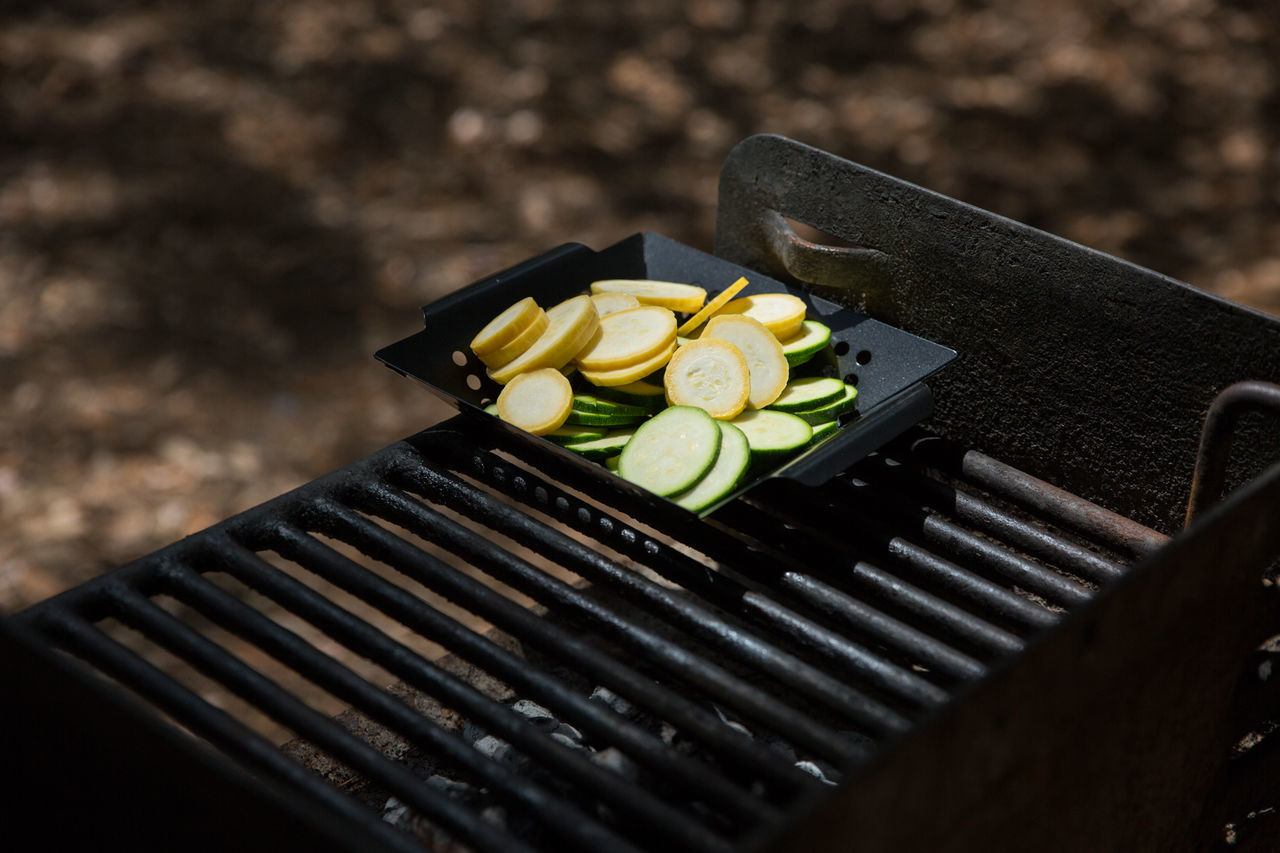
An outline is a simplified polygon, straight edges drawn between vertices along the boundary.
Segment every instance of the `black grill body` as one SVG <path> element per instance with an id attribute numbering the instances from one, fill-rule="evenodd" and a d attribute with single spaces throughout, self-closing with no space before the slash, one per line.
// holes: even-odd
<path id="1" fill-rule="evenodd" d="M 1279 324 L 1146 272 L 776 137 L 756 137 L 736 149 L 724 172 L 716 254 L 825 294 L 962 353 L 939 387 L 936 419 L 818 488 L 770 481 L 703 520 L 658 505 L 478 419 L 459 417 L 18 615 L 19 626 L 114 679 L 215 747 L 231 778 L 278 803 L 281 822 L 314 812 L 325 844 L 411 850 L 449 836 L 477 849 L 1165 849 L 1214 845 L 1224 825 L 1269 803 L 1268 738 L 1232 758 L 1231 746 L 1268 720 L 1277 702 L 1258 675 L 1271 605 L 1261 573 L 1280 553 L 1280 467 L 1260 469 L 1272 447 L 1246 415 L 1236 439 L 1232 481 L 1249 481 L 1170 539 L 1115 512 L 1175 532 L 1194 465 L 1198 422 L 1218 387 L 1239 379 L 1280 380 Z M 342 793 L 100 629 L 104 619 L 122 624 L 244 699 L 361 779 L 355 797 Z M 368 726 L 328 718 L 157 603 L 163 598 L 244 641 L 350 705 Z M 320 578 L 505 685 L 504 699 L 410 649 L 298 578 Z M 250 590 L 400 679 L 396 691 L 370 682 L 230 590 Z M 819 246 L 796 238 L 788 216 L 858 247 Z M 483 617 L 492 634 L 462 626 L 439 601 Z M 414 815 L 409 833 L 385 820 L 392 799 Z M 73 661 L 40 653 L 44 665 L 62 670 Z M 1135 377 L 1168 394 L 1133 393 Z"/>

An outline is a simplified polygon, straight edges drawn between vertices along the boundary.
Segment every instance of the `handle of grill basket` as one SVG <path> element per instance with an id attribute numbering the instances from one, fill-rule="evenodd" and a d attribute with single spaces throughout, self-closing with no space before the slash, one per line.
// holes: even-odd
<path id="1" fill-rule="evenodd" d="M 793 278 L 808 284 L 863 292 L 874 291 L 885 287 L 890 275 L 890 256 L 878 250 L 869 248 L 837 246 L 812 242 L 798 235 L 782 214 L 777 211 L 765 208 L 760 210 L 761 229 L 769 248 L 776 260 Z"/>
<path id="2" fill-rule="evenodd" d="M 876 406 L 869 412 L 843 428 L 837 436 L 818 446 L 777 472 L 775 476 L 792 479 L 809 486 L 819 486 L 878 449 L 930 415 L 934 406 L 933 393 L 924 383 L 918 382 Z"/>

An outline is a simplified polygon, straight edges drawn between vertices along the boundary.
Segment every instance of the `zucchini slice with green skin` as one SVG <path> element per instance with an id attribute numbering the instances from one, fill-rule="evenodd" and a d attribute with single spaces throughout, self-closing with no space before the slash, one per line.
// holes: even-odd
<path id="1" fill-rule="evenodd" d="M 844 395 L 845 385 L 840 379 L 825 377 L 806 377 L 791 381 L 769 407 L 782 411 L 808 410 L 818 408 L 836 400 Z"/>
<path id="2" fill-rule="evenodd" d="M 484 406 L 483 411 L 498 418 L 498 408 L 496 402 Z"/>
<path id="3" fill-rule="evenodd" d="M 648 408 L 617 402 L 588 394 L 576 394 L 573 399 L 572 408 L 579 412 L 592 412 L 611 415 L 629 416 L 635 418 L 642 418 L 651 412 Z"/>
<path id="4" fill-rule="evenodd" d="M 836 421 L 826 421 L 812 427 L 813 431 L 811 439 L 806 448 L 816 446 L 838 431 L 839 427 Z"/>
<path id="5" fill-rule="evenodd" d="M 730 422 L 746 435 L 754 460 L 771 460 L 794 452 L 805 447 L 812 438 L 812 426 L 794 414 L 765 409 L 745 412 Z"/>
<path id="6" fill-rule="evenodd" d="M 592 426 L 565 424 L 559 428 L 543 435 L 542 437 L 561 445 L 572 443 L 579 443 L 596 440 L 604 437 L 607 433 L 607 428 L 600 426 Z"/>
<path id="7" fill-rule="evenodd" d="M 608 432 L 602 437 L 594 440 L 570 443 L 564 444 L 565 448 L 592 460 L 601 461 L 619 454 L 634 435 L 636 429 L 621 429 Z"/>
<path id="8" fill-rule="evenodd" d="M 843 395 L 835 400 L 813 408 L 791 412 L 812 425 L 820 424 L 829 421 L 834 421 L 844 414 L 855 411 L 857 391 L 853 386 L 845 385 Z"/>
<path id="9" fill-rule="evenodd" d="M 714 464 L 692 487 L 671 497 L 676 504 L 693 512 L 699 512 L 720 500 L 735 489 L 748 469 L 751 461 L 751 451 L 746 437 L 740 429 L 726 422 L 717 422 L 721 432 L 720 447 Z"/>
<path id="10" fill-rule="evenodd" d="M 667 496 L 684 491 L 694 485 L 715 463 L 721 440 L 721 432 L 715 420 L 702 409 L 690 406 L 671 406 L 642 424 L 623 450 L 619 461 L 618 474 L 623 478 L 660 496 Z"/>
<path id="11" fill-rule="evenodd" d="M 666 407 L 665 388 L 661 385 L 655 384 L 642 379 L 625 385 L 597 388 L 597 399 L 607 400 L 640 407 L 649 412 L 657 412 Z"/>
<path id="12" fill-rule="evenodd" d="M 824 324 L 811 320 L 804 320 L 801 326 L 801 330 L 795 335 L 781 342 L 783 353 L 790 367 L 796 367 L 809 361 L 819 352 L 830 343 L 831 329 Z"/>
<path id="13" fill-rule="evenodd" d="M 604 427 L 628 426 L 636 423 L 644 417 L 643 413 L 639 414 L 625 414 L 581 411 L 576 408 L 572 408 L 565 423 L 574 425 Z"/>

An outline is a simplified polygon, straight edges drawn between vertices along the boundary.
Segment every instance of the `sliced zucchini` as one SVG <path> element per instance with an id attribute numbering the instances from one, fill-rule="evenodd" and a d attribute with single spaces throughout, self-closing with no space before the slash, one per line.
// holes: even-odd
<path id="1" fill-rule="evenodd" d="M 566 423 L 587 426 L 622 426 L 634 424 L 644 417 L 644 413 L 634 414 L 597 412 L 593 411 L 581 411 L 573 408 L 567 418 Z"/>
<path id="2" fill-rule="evenodd" d="M 525 297 L 510 306 L 487 324 L 471 341 L 470 347 L 475 354 L 482 359 L 486 356 L 497 351 L 515 338 L 531 324 L 542 311 L 532 297 Z"/>
<path id="3" fill-rule="evenodd" d="M 529 432 L 540 435 L 551 431 L 563 425 L 571 412 L 573 394 L 569 381 L 556 368 L 543 368 L 516 376 L 504 387 L 497 400 L 499 416 L 504 420 Z"/>
<path id="4" fill-rule="evenodd" d="M 622 451 L 635 433 L 635 428 L 612 430 L 599 438 L 591 440 L 568 443 L 563 445 L 568 449 L 589 459 L 600 461 L 616 456 Z"/>
<path id="5" fill-rule="evenodd" d="M 614 293 L 624 293 L 632 295 L 642 304 L 666 307 L 673 311 L 688 313 L 697 312 L 704 304 L 706 297 L 706 289 L 693 285 L 670 282 L 643 280 L 616 279 L 596 281 L 590 285 L 591 294 Z"/>
<path id="6" fill-rule="evenodd" d="M 623 385 L 603 388 L 598 391 L 600 398 L 606 398 L 611 401 L 615 400 L 621 403 L 640 407 L 649 412 L 657 412 L 666 406 L 665 388 L 661 385 L 640 380 Z"/>
<path id="7" fill-rule="evenodd" d="M 601 335 L 578 354 L 575 362 L 581 370 L 605 371 L 623 368 L 649 360 L 676 340 L 676 320 L 673 311 L 659 306 L 642 306 L 634 309 L 612 313 L 600 320 Z"/>
<path id="8" fill-rule="evenodd" d="M 618 471 L 621 477 L 661 496 L 671 495 L 687 490 L 710 469 L 716 460 L 721 439 L 721 433 L 716 421 L 702 409 L 689 406 L 671 406 L 640 426 L 622 451 Z"/>
<path id="9" fill-rule="evenodd" d="M 620 461 L 620 454 L 608 457 L 604 460 L 604 464 L 607 469 L 613 472 L 617 472 Z"/>
<path id="10" fill-rule="evenodd" d="M 567 423 L 558 428 L 542 435 L 542 437 L 562 445 L 592 441 L 602 438 L 607 434 L 607 428 L 602 426 L 593 426 L 577 425 Z"/>
<path id="11" fill-rule="evenodd" d="M 818 408 L 843 396 L 845 392 L 845 384 L 838 379 L 825 377 L 806 377 L 791 381 L 770 407 L 783 411 L 792 411 Z"/>
<path id="12" fill-rule="evenodd" d="M 806 448 L 816 446 L 838 431 L 839 427 L 836 421 L 828 421 L 812 426 L 812 436 L 810 441 Z"/>
<path id="13" fill-rule="evenodd" d="M 741 277 L 715 297 L 693 316 L 677 329 L 677 335 L 683 337 L 691 339 L 695 336 L 690 334 L 709 319 L 723 306 L 747 286 L 748 281 L 745 277 Z"/>
<path id="14" fill-rule="evenodd" d="M 615 401 L 588 394 L 576 394 L 573 399 L 573 410 L 580 412 L 594 412 L 608 414 L 629 416 L 639 418 L 651 413 L 649 408 Z"/>
<path id="15" fill-rule="evenodd" d="M 741 412 L 748 402 L 751 386 L 750 371 L 742 352 L 730 342 L 714 338 L 703 338 L 677 349 L 671 359 L 664 374 L 664 384 L 668 401 L 674 406 L 696 406 L 716 418 L 729 419 Z"/>
<path id="16" fill-rule="evenodd" d="M 539 339 L 549 326 L 549 319 L 546 312 L 539 308 L 537 313 L 528 325 L 507 343 L 494 351 L 478 356 L 483 363 L 490 369 L 497 369 L 509 363 L 525 352 Z"/>
<path id="17" fill-rule="evenodd" d="M 592 295 L 592 301 L 596 308 L 598 315 L 602 318 L 609 314 L 640 307 L 641 303 L 633 295 L 622 293 L 602 293 Z"/>
<path id="18" fill-rule="evenodd" d="M 588 296 L 582 295 L 565 301 L 547 311 L 548 327 L 532 346 L 518 357 L 500 368 L 487 371 L 490 378 L 501 384 L 506 384 L 522 373 L 548 367 L 559 370 L 575 358 L 584 346 L 588 345 L 599 331 L 599 318 Z"/>
<path id="19" fill-rule="evenodd" d="M 751 459 L 751 453 L 747 439 L 741 430 L 729 423 L 720 421 L 721 438 L 720 445 L 714 465 L 690 488 L 671 497 L 672 501 L 693 512 L 699 512 L 720 500 L 735 489 L 748 469 Z"/>
<path id="20" fill-rule="evenodd" d="M 496 402 L 484 406 L 483 410 L 488 414 L 498 417 L 498 408 Z"/>
<path id="21" fill-rule="evenodd" d="M 668 348 L 649 360 L 630 366 L 607 371 L 589 371 L 584 369 L 580 371 L 584 379 L 596 386 L 606 387 L 630 384 L 646 377 L 665 366 L 676 348 L 673 342 Z"/>
<path id="22" fill-rule="evenodd" d="M 801 328 L 807 310 L 804 302 L 796 296 L 784 293 L 762 293 L 733 300 L 720 309 L 719 316 L 734 314 L 744 314 L 760 321 L 781 341 L 793 337 Z"/>
<path id="23" fill-rule="evenodd" d="M 818 424 L 828 421 L 835 421 L 841 416 L 853 411 L 856 406 L 857 389 L 852 386 L 845 384 L 843 394 L 835 400 L 813 408 L 793 411 L 792 413 L 810 424 Z"/>
<path id="24" fill-rule="evenodd" d="M 831 330 L 828 326 L 817 321 L 805 320 L 797 334 L 781 342 L 784 355 L 791 367 L 796 367 L 809 361 L 830 342 Z"/>
<path id="25" fill-rule="evenodd" d="M 809 423 L 790 413 L 766 409 L 744 412 L 731 422 L 745 434 L 755 459 L 770 460 L 792 453 L 806 446 L 812 437 L 812 429 Z"/>
<path id="26" fill-rule="evenodd" d="M 789 376 L 789 367 L 777 338 L 758 320 L 746 315 L 715 316 L 707 325 L 700 340 L 719 339 L 733 343 L 742 353 L 750 372 L 750 387 L 747 408 L 760 409 L 772 403 L 786 387 Z"/>

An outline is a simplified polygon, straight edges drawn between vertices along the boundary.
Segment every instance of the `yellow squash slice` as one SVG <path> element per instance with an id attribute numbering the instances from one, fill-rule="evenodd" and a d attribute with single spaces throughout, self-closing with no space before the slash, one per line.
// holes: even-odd
<path id="1" fill-rule="evenodd" d="M 734 300 L 721 308 L 718 317 L 733 314 L 745 314 L 763 323 L 779 341 L 792 338 L 800 329 L 805 318 L 806 308 L 805 303 L 796 296 L 783 293 L 762 293 Z"/>
<path id="2" fill-rule="evenodd" d="M 641 302 L 632 295 L 625 293 L 606 292 L 592 295 L 592 300 L 600 317 L 603 318 L 609 314 L 640 307 Z"/>
<path id="3" fill-rule="evenodd" d="M 774 402 L 788 384 L 789 366 L 779 341 L 763 323 L 746 314 L 717 315 L 706 326 L 700 340 L 717 339 L 727 341 L 740 350 L 748 366 L 750 374 L 749 409 L 760 409 Z"/>
<path id="4" fill-rule="evenodd" d="M 497 351 L 512 341 L 530 325 L 542 311 L 532 297 L 526 297 L 513 304 L 488 323 L 475 337 L 470 344 L 472 351 L 483 360 L 485 356 Z"/>
<path id="5" fill-rule="evenodd" d="M 674 406 L 692 406 L 703 409 L 714 418 L 729 419 L 739 414 L 748 403 L 751 381 L 747 363 L 741 351 L 733 344 L 725 340 L 704 337 L 678 348 L 668 364 L 663 378 L 668 402 Z"/>
<path id="6" fill-rule="evenodd" d="M 529 349 L 547 329 L 549 322 L 546 312 L 539 307 L 537 313 L 530 324 L 512 340 L 495 351 L 479 356 L 480 360 L 490 369 L 497 369 L 509 363 Z"/>
<path id="7" fill-rule="evenodd" d="M 497 400 L 497 410 L 500 418 L 531 433 L 541 435 L 559 428 L 566 422 L 572 407 L 573 392 L 569 380 L 556 368 L 542 368 L 518 375 L 504 387 Z"/>
<path id="8" fill-rule="evenodd" d="M 547 367 L 560 369 L 574 359 L 599 331 L 599 318 L 589 297 L 582 295 L 567 300 L 548 310 L 548 328 L 530 348 L 512 361 L 500 368 L 487 371 L 490 378 L 501 384 L 506 384 L 521 373 Z"/>
<path id="9" fill-rule="evenodd" d="M 688 338 L 694 337 L 690 334 L 715 314 L 738 293 L 747 286 L 748 281 L 744 276 L 740 278 L 706 304 L 704 307 L 677 329 L 677 336 Z"/>
<path id="10" fill-rule="evenodd" d="M 704 304 L 706 297 L 706 289 L 693 285 L 679 283 L 645 280 L 616 279 L 593 282 L 590 287 L 592 294 L 615 293 L 624 293 L 632 295 L 643 304 L 661 306 L 677 312 L 689 313 L 698 311 Z"/>
<path id="11" fill-rule="evenodd" d="M 600 320 L 601 335 L 579 353 L 575 361 L 581 370 L 606 371 L 621 368 L 650 359 L 673 343 L 676 337 L 676 321 L 674 313 L 668 309 L 657 306 L 643 306 L 633 309 L 609 314 Z"/>
<path id="12" fill-rule="evenodd" d="M 639 363 L 609 371 L 589 371 L 584 369 L 580 370 L 581 376 L 592 384 L 603 387 L 615 387 L 629 384 L 639 380 L 660 369 L 668 362 L 676 348 L 674 342 L 665 349 L 650 359 Z"/>

